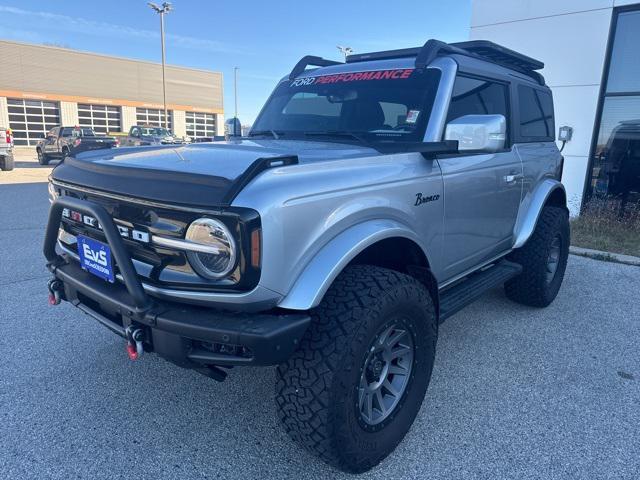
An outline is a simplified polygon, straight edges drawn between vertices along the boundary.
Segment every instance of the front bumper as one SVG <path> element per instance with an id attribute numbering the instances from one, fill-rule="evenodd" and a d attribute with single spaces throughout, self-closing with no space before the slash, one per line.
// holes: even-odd
<path id="1" fill-rule="evenodd" d="M 51 207 L 45 238 L 44 252 L 48 262 L 47 267 L 61 284 L 59 289 L 62 299 L 68 301 L 119 335 L 124 336 L 129 326 L 144 330 L 144 351 L 154 351 L 167 360 L 186 368 L 197 368 L 215 365 L 271 365 L 283 362 L 293 353 L 309 325 L 310 317 L 306 314 L 254 313 L 231 313 L 156 299 L 146 294 L 132 264 L 131 259 L 112 220 L 102 206 L 86 201 L 68 197 L 55 199 Z M 124 284 L 117 283 L 111 284 L 82 270 L 77 262 L 59 255 L 56 251 L 57 236 L 63 207 L 91 215 L 100 222 Z"/>

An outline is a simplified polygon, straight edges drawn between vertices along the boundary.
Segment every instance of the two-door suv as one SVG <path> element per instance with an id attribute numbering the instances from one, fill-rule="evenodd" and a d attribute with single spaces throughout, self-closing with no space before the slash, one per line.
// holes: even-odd
<path id="1" fill-rule="evenodd" d="M 508 298 L 535 307 L 549 306 L 559 291 L 567 263 L 569 230 L 565 191 L 560 181 L 563 159 L 555 143 L 552 95 L 539 72 L 543 63 L 484 40 L 449 45 L 430 39 L 422 48 L 352 55 L 343 63 L 305 56 L 276 87 L 246 138 L 208 144 L 142 147 L 85 153 L 67 158 L 51 174 L 51 207 L 44 248 L 52 278 L 48 285 L 52 305 L 64 299 L 124 338 L 131 359 L 151 351 L 176 364 L 222 380 L 229 366 L 277 365 L 276 403 L 280 418 L 291 438 L 330 464 L 347 471 L 362 472 L 379 463 L 398 445 L 416 417 L 429 383 L 434 360 L 439 323 L 492 288 L 503 284 Z"/>

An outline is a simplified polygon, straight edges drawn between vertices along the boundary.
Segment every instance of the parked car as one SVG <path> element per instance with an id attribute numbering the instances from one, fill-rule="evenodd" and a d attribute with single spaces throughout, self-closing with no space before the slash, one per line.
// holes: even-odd
<path id="1" fill-rule="evenodd" d="M 0 170 L 5 171 L 9 171 L 13 170 L 14 166 L 13 145 L 13 136 L 11 130 L 0 126 Z"/>
<path id="2" fill-rule="evenodd" d="M 52 205 L 43 249 L 52 278 L 48 285 L 52 305 L 65 299 L 122 337 L 131 360 L 147 351 L 221 381 L 230 366 L 277 365 L 276 403 L 279 416 L 289 437 L 325 461 L 345 471 L 362 472 L 372 468 L 396 448 L 414 421 L 428 386 L 434 362 L 439 324 L 492 288 L 503 285 L 508 298 L 525 305 L 544 308 L 556 298 L 565 274 L 570 239 L 566 193 L 560 181 L 563 159 L 554 141 L 552 93 L 539 72 L 543 63 L 489 42 L 479 41 L 451 44 L 430 40 L 421 48 L 353 55 L 344 63 L 307 56 L 277 85 L 247 137 L 223 142 L 102 154 L 98 151 L 60 164 L 51 175 Z M 81 337 L 73 340 L 75 349 L 97 339 Z"/>
<path id="3" fill-rule="evenodd" d="M 40 165 L 47 165 L 51 159 L 62 159 L 70 155 L 75 155 L 86 151 L 108 149 L 114 148 L 118 146 L 118 140 L 112 137 L 102 136 L 96 135 L 92 129 L 88 127 L 56 127 L 49 131 L 44 139 L 39 140 L 36 146 L 36 151 Z"/>
<path id="4" fill-rule="evenodd" d="M 121 146 L 143 146 L 160 145 L 183 144 L 185 143 L 183 139 L 178 137 L 168 130 L 162 127 L 147 125 L 135 125 L 130 128 L 129 133 L 121 142 Z"/>

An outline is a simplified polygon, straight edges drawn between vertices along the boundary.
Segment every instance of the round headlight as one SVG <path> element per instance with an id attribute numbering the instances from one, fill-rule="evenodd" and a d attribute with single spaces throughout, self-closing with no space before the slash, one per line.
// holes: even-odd
<path id="1" fill-rule="evenodd" d="M 203 277 L 211 279 L 219 279 L 224 277 L 230 273 L 235 266 L 236 260 L 236 246 L 232 236 L 227 227 L 222 223 L 216 220 L 207 218 L 200 218 L 191 223 L 186 234 L 186 239 L 190 241 L 204 246 L 211 247 L 209 252 L 191 251 L 186 254 L 191 265 L 197 273 Z"/>

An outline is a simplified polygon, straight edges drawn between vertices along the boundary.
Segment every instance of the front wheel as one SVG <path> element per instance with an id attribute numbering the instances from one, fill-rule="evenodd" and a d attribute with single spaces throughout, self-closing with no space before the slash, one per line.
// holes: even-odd
<path id="1" fill-rule="evenodd" d="M 336 280 L 312 315 L 312 322 L 299 348 L 289 360 L 278 367 L 277 404 L 279 415 L 289 436 L 309 451 L 328 463 L 342 470 L 355 473 L 364 472 L 382 461 L 402 440 L 412 424 L 422 403 L 430 378 L 434 360 L 437 337 L 437 323 L 433 301 L 427 289 L 414 278 L 391 270 L 370 266 L 353 266 L 346 269 Z"/>
<path id="2" fill-rule="evenodd" d="M 555 299 L 562 283 L 567 264 L 570 240 L 570 230 L 567 210 L 561 208 L 548 206 L 543 208 L 532 236 L 523 247 L 513 252 L 508 259 L 523 266 L 522 274 L 505 283 L 505 290 L 507 297 L 516 302 L 535 307 L 546 307 Z"/>

